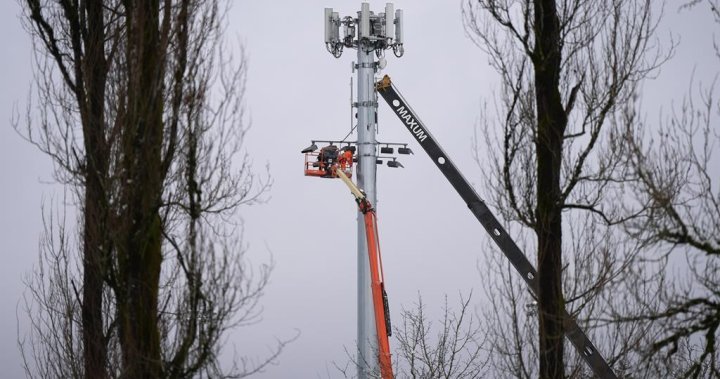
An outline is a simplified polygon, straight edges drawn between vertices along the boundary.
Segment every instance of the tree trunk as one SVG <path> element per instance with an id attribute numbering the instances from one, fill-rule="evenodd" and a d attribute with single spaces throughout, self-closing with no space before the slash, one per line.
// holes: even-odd
<path id="1" fill-rule="evenodd" d="M 537 222 L 536 231 L 538 240 L 539 320 L 539 357 L 540 379 L 560 379 L 564 377 L 563 351 L 564 350 L 563 319 L 564 300 L 562 290 L 562 231 L 560 178 L 562 157 L 563 134 L 567 123 L 567 117 L 563 108 L 559 88 L 561 61 L 559 26 L 555 0 L 534 0 L 536 47 L 532 57 L 534 66 L 537 115 L 537 138 L 536 142 L 537 158 Z"/>
<path id="2" fill-rule="evenodd" d="M 107 181 L 108 157 L 107 144 L 104 133 L 105 127 L 104 101 L 107 72 L 107 64 L 104 54 L 105 35 L 102 4 L 98 1 L 85 2 L 85 9 L 78 9 L 78 14 L 85 12 L 87 19 L 87 33 L 84 37 L 85 54 L 82 61 L 75 62 L 76 67 L 81 69 L 82 75 L 77 76 L 85 83 L 85 88 L 78 87 L 76 93 L 81 110 L 85 150 L 87 158 L 85 176 L 85 201 L 83 209 L 84 224 L 83 243 L 83 275 L 82 328 L 84 368 L 84 377 L 103 379 L 107 377 L 106 369 L 107 347 L 105 340 L 102 315 L 104 279 L 110 246 L 107 232 L 108 210 L 104 187 Z"/>
<path id="3" fill-rule="evenodd" d="M 162 252 L 161 219 L 159 213 L 162 192 L 161 155 L 163 128 L 163 89 L 162 50 L 160 46 L 159 13 L 159 0 L 138 0 L 129 4 L 127 11 L 128 49 L 127 61 L 128 73 L 127 111 L 123 134 L 124 195 L 122 200 L 126 207 L 121 221 L 123 232 L 118 248 L 120 275 L 122 282 L 122 296 L 118 296 L 118 306 L 120 326 L 120 342 L 123 355 L 123 378 L 157 378 L 162 376 L 162 368 L 158 314 L 158 295 Z"/>

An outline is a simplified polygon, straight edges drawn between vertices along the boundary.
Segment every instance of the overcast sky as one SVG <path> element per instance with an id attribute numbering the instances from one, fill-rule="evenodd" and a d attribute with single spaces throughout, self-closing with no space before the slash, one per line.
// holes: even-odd
<path id="1" fill-rule="evenodd" d="M 356 52 L 348 48 L 339 60 L 327 53 L 323 43 L 323 7 L 334 7 L 342 16 L 356 15 L 360 1 L 236 1 L 229 17 L 229 38 L 235 45 L 244 44 L 249 60 L 247 107 L 253 123 L 245 144 L 258 172 L 268 163 L 274 183 L 268 203 L 242 210 L 250 261 L 257 266 L 273 259 L 277 265 L 263 302 L 264 316 L 261 323 L 235 331 L 228 336 L 227 349 L 261 357 L 276 338 L 289 338 L 299 331 L 300 336 L 260 378 L 338 377 L 332 363 L 344 364 L 347 360 L 345 350 L 354 351 L 356 329 L 356 205 L 341 182 L 303 176 L 303 158 L 299 151 L 313 139 L 339 139 L 346 135 L 350 128 L 349 83 Z M 402 307 L 412 307 L 420 292 L 433 317 L 438 315 L 445 293 L 453 301 L 459 292 L 475 291 L 475 309 L 481 308 L 484 279 L 476 270 L 488 245 L 483 230 L 448 183 L 381 100 L 379 120 L 379 141 L 406 142 L 419 154 L 401 158 L 406 169 L 378 168 L 377 205 L 386 280 L 393 320 L 398 320 Z M 472 136 L 484 102 L 492 103 L 498 80 L 483 54 L 466 36 L 461 22 L 460 1 L 395 1 L 395 7 L 404 9 L 406 55 L 399 59 L 389 55 L 385 71 L 468 179 L 484 194 L 480 168 L 472 159 Z M 16 341 L 18 320 L 24 334 L 24 315 L 18 311 L 24 288 L 23 279 L 37 263 L 38 241 L 42 228 L 41 203 L 62 199 L 62 190 L 52 183 L 49 159 L 23 140 L 13 130 L 9 124 L 16 106 L 23 114 L 32 77 L 30 41 L 19 21 L 19 6 L 13 1 L 0 2 L 0 34 L 4 51 L 0 73 L 0 229 L 1 263 L 0 362 L 3 377 L 22 377 Z M 718 65 L 712 53 L 712 32 L 717 29 L 705 8 L 677 13 L 677 3 L 670 0 L 658 38 L 667 41 L 671 30 L 681 43 L 673 60 L 666 64 L 657 79 L 644 84 L 643 100 L 649 121 L 656 120 L 659 107 L 668 107 L 685 93 L 693 69 L 697 81 L 713 79 Z M 372 11 L 381 12 L 385 1 L 370 1 Z"/>

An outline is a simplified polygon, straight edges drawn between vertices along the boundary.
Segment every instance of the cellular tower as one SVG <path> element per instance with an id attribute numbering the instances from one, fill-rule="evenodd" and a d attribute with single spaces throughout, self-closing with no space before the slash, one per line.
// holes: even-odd
<path id="1" fill-rule="evenodd" d="M 357 61 L 353 63 L 353 71 L 356 75 L 357 87 L 356 101 L 351 104 L 356 111 L 357 149 L 356 183 L 358 187 L 364 190 L 367 197 L 372 204 L 376 204 L 376 176 L 378 160 L 377 121 L 378 98 L 375 89 L 375 74 L 386 66 L 385 51 L 390 49 L 396 57 L 401 57 L 404 51 L 402 33 L 403 19 L 402 9 L 394 10 L 393 3 L 387 3 L 383 12 L 377 14 L 370 10 L 370 3 L 362 3 L 356 17 L 348 16 L 342 18 L 331 8 L 325 8 L 324 16 L 325 32 L 325 42 L 327 49 L 336 59 L 342 55 L 344 48 L 357 49 Z M 377 362 L 375 358 L 377 347 L 372 295 L 370 288 L 370 271 L 365 226 L 362 213 L 358 213 L 357 284 L 357 354 L 358 378 L 366 378 L 377 370 Z M 391 167 L 396 167 L 399 163 L 394 160 L 387 163 Z"/>

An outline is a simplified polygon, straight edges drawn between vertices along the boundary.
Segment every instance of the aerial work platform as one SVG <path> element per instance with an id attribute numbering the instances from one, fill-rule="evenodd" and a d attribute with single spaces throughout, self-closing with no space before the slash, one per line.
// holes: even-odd
<path id="1" fill-rule="evenodd" d="M 305 158 L 304 172 L 305 176 L 311 176 L 329 178 L 338 178 L 337 170 L 342 170 L 347 177 L 352 177 L 352 171 L 354 160 L 354 156 L 355 146 L 347 146 L 340 148 L 332 144 L 322 148 L 318 151 L 307 151 L 308 149 L 303 150 Z"/>

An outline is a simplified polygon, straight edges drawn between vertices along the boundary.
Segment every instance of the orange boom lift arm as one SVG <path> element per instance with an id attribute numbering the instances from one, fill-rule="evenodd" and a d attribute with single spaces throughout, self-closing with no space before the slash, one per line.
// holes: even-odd
<path id="1" fill-rule="evenodd" d="M 376 212 L 364 193 L 352 182 L 342 169 L 338 169 L 336 165 L 333 169 L 335 175 L 341 179 L 348 186 L 356 200 L 360 211 L 364 217 L 371 277 L 371 286 L 374 308 L 378 350 L 378 358 L 382 379 L 394 379 L 388 338 L 391 334 L 391 328 L 387 295 L 384 286 L 384 279 L 378 235 Z"/>

